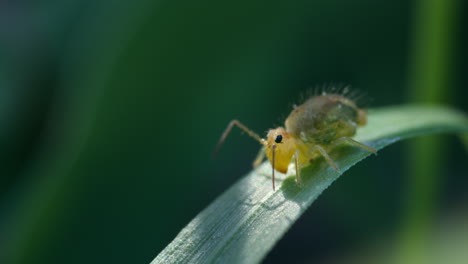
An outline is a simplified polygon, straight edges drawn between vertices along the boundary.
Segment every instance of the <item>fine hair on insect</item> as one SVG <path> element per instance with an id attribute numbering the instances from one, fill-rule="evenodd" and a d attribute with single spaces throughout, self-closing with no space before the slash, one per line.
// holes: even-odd
<path id="1" fill-rule="evenodd" d="M 253 164 L 254 167 L 258 166 L 266 156 L 272 165 L 272 186 L 275 191 L 275 171 L 287 173 L 289 164 L 294 160 L 296 171 L 296 183 L 301 184 L 300 169 L 322 155 L 327 163 L 340 174 L 341 172 L 337 165 L 329 155 L 330 151 L 344 142 L 376 154 L 375 149 L 353 139 L 358 127 L 366 125 L 367 121 L 367 114 L 365 110 L 360 108 L 357 102 L 362 95 L 349 90 L 348 86 L 338 87 L 334 86 L 327 88 L 322 88 L 320 92 L 315 91 L 313 95 L 308 97 L 301 105 L 295 105 L 284 123 L 284 127 L 279 127 L 269 130 L 264 139 L 237 120 L 232 120 L 223 133 L 217 145 L 214 153 L 217 153 L 222 144 L 234 126 L 238 127 L 261 144 L 262 146 Z"/>

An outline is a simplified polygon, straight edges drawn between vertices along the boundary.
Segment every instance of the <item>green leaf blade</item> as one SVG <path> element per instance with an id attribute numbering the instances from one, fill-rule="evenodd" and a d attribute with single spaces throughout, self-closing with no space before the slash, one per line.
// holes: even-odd
<path id="1" fill-rule="evenodd" d="M 279 188 L 275 193 L 271 185 L 271 165 L 266 162 L 240 180 L 225 192 L 191 221 L 163 251 L 153 260 L 153 264 L 162 263 L 259 263 L 300 216 L 326 188 L 341 176 L 321 158 L 302 170 L 303 182 L 300 186 L 296 184 L 294 167 L 290 166 L 289 173 L 285 175 L 280 174 L 277 181 Z M 420 135 L 444 132 L 461 133 L 468 133 L 468 120 L 463 114 L 447 108 L 431 106 L 401 106 L 370 110 L 367 126 L 359 130 L 355 139 L 379 150 L 399 140 Z M 365 150 L 346 145 L 335 148 L 330 155 L 343 172 L 371 154 Z"/>

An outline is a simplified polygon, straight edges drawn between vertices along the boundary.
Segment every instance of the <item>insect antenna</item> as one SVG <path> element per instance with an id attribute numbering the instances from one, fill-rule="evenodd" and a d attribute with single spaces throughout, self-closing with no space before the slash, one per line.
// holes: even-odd
<path id="1" fill-rule="evenodd" d="M 261 137 L 251 130 L 237 120 L 232 120 L 227 127 L 223 133 L 219 141 L 212 154 L 214 158 L 217 154 L 220 148 L 224 142 L 226 138 L 232 129 L 235 124 L 237 126 L 245 132 L 251 137 L 258 141 L 261 144 L 266 145 L 265 140 L 261 138 Z"/>
<path id="2" fill-rule="evenodd" d="M 272 181 L 273 191 L 275 191 L 275 158 L 276 144 L 273 144 L 272 147 L 272 163 L 271 161 L 272 167 Z"/>

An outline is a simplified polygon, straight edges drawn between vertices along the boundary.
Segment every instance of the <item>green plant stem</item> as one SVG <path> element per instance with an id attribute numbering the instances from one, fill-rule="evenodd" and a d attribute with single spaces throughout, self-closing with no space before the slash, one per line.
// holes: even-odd
<path id="1" fill-rule="evenodd" d="M 415 38 L 413 42 L 412 55 L 410 62 L 409 97 L 412 102 L 433 103 L 447 103 L 451 97 L 450 93 L 451 65 L 453 44 L 457 13 L 457 0 L 421 0 L 417 2 L 415 26 L 413 30 Z M 403 215 L 403 224 L 400 259 L 399 263 L 427 263 L 427 254 L 430 244 L 430 236 L 433 225 L 432 221 L 436 212 L 441 180 L 440 176 L 445 159 L 444 155 L 446 142 L 440 136 L 431 136 L 416 139 L 409 143 L 408 157 L 408 187 L 405 199 L 407 206 Z"/>

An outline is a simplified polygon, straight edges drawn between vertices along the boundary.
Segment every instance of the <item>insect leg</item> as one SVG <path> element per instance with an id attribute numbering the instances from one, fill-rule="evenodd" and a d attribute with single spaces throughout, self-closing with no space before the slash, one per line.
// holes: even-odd
<path id="1" fill-rule="evenodd" d="M 324 157 L 328 164 L 334 168 L 338 173 L 341 173 L 340 169 L 338 167 L 328 154 L 323 147 L 319 145 L 315 145 L 313 148 L 314 150 L 318 150 L 323 157 Z"/>
<path id="2" fill-rule="evenodd" d="M 263 160 L 265 158 L 265 154 L 266 148 L 264 145 L 260 150 L 258 154 L 257 155 L 256 159 L 254 160 L 253 165 L 254 168 L 258 166 Z"/>
<path id="3" fill-rule="evenodd" d="M 296 180 L 297 184 L 301 184 L 301 175 L 300 177 L 301 167 L 302 167 L 299 163 L 299 154 L 300 156 L 299 150 L 296 150 L 295 155 L 295 160 L 296 176 Z"/>
<path id="4" fill-rule="evenodd" d="M 261 144 L 265 145 L 266 143 L 264 139 L 263 139 L 257 134 L 248 128 L 237 120 L 232 120 L 229 124 L 226 129 L 223 133 L 213 153 L 214 157 L 219 150 L 224 141 L 234 125 L 236 125 L 250 136 L 256 140 Z"/>
<path id="5" fill-rule="evenodd" d="M 373 153 L 373 154 L 377 155 L 377 150 L 364 144 L 357 141 L 349 137 L 343 137 L 338 139 L 332 144 L 335 146 L 341 143 L 342 142 L 346 142 L 353 145 L 357 147 L 359 147 Z"/>

